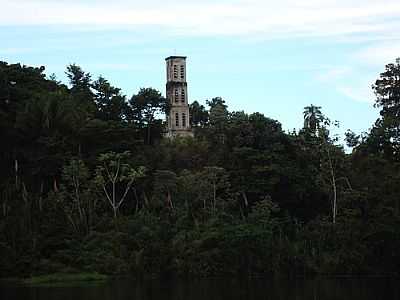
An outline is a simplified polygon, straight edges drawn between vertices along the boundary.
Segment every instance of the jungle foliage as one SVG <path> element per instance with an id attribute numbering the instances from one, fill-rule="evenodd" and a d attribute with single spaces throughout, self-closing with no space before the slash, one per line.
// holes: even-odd
<path id="1" fill-rule="evenodd" d="M 162 116 L 169 108 L 167 100 L 156 90 L 144 87 L 129 99 L 102 77 L 96 79 L 76 65 L 67 66 L 68 86 L 44 74 L 45 69 L 0 62 L 0 276 L 5 277 L 77 272 L 108 274 L 132 274 L 141 278 L 174 274 L 195 276 L 230 275 L 263 275 L 354 274 L 397 275 L 400 269 L 400 151 L 400 63 L 388 64 L 374 85 L 380 116 L 369 132 L 359 135 L 348 130 L 346 138 L 352 154 L 346 152 L 329 130 L 333 124 L 319 106 L 311 105 L 304 108 L 304 129 L 286 133 L 280 123 L 259 113 L 248 114 L 242 111 L 229 111 L 227 103 L 220 96 L 207 101 L 207 108 L 195 101 L 190 107 L 194 138 L 178 138 L 171 140 L 163 138 L 165 126 Z"/>

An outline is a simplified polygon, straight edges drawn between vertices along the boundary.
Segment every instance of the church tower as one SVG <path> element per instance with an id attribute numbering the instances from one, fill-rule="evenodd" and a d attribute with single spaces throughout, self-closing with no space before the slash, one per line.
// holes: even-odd
<path id="1" fill-rule="evenodd" d="M 171 56 L 166 59 L 167 82 L 166 87 L 166 96 L 170 103 L 170 111 L 167 117 L 168 130 L 167 137 L 186 136 L 193 136 L 190 126 L 189 119 L 189 111 L 187 87 L 186 76 L 186 57 L 182 56 Z"/>

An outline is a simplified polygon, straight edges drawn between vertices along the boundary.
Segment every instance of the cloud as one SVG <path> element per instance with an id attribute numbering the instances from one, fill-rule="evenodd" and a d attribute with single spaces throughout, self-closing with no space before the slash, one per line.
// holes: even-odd
<path id="1" fill-rule="evenodd" d="M 350 99 L 359 102 L 367 103 L 370 104 L 374 102 L 374 95 L 371 88 L 367 88 L 363 85 L 359 85 L 361 86 L 347 86 L 337 87 L 337 91 L 345 96 Z"/>
<path id="2" fill-rule="evenodd" d="M 119 26 L 127 28 L 142 26 L 155 26 L 176 34 L 189 35 L 259 35 L 275 38 L 293 36 L 311 36 L 354 35 L 368 33 L 380 35 L 400 31 L 400 22 L 396 21 L 400 14 L 400 2 L 396 0 L 355 0 L 351 1 L 339 0 L 335 1 L 327 0 L 323 1 L 309 0 L 298 1 L 292 0 L 250 0 L 216 1 L 162 1 L 158 0 L 136 1 L 119 0 L 109 1 L 84 1 L 12 0 L 0 0 L 3 13 L 0 21 L 0 25 L 64 25 Z"/>
<path id="3" fill-rule="evenodd" d="M 330 82 L 339 80 L 346 76 L 350 75 L 353 69 L 349 66 L 334 66 L 328 68 L 323 72 L 317 75 L 316 79 L 319 81 L 324 82 Z"/>
<path id="4" fill-rule="evenodd" d="M 371 79 L 364 76 L 365 66 L 371 66 L 367 73 L 372 72 L 376 75 L 383 66 L 400 56 L 400 0 L 394 0 L 262 0 L 187 0 L 183 1 L 173 0 L 115 0 L 111 1 L 107 0 L 0 0 L 2 15 L 0 19 L 0 30 L 12 30 L 13 26 L 49 26 L 55 29 L 54 40 L 51 44 L 52 49 L 58 47 L 63 48 L 68 40 L 63 36 L 62 44 L 57 40 L 59 31 L 91 31 L 122 30 L 123 34 L 109 38 L 108 34 L 95 38 L 95 33 L 85 42 L 75 43 L 75 37 L 70 37 L 71 41 L 68 45 L 69 50 L 73 47 L 107 47 L 107 45 L 123 45 L 127 43 L 135 43 L 131 30 L 144 33 L 139 39 L 153 38 L 153 33 L 176 36 L 231 36 L 244 38 L 249 41 L 254 40 L 297 38 L 323 37 L 335 47 L 334 43 L 356 44 L 366 47 L 350 55 L 349 67 L 341 61 L 339 66 L 306 66 L 312 71 L 318 72 L 315 79 L 321 84 L 328 85 L 350 99 L 361 102 L 371 103 L 374 97 L 370 89 Z M 42 48 L 42 43 L 33 44 L 28 48 L 16 48 L 14 44 L 4 47 L 0 53 L 21 53 Z M 113 64 L 98 64 L 90 67 L 101 69 L 124 70 L 133 68 L 128 64 L 117 62 Z M 304 69 L 304 66 L 283 66 L 279 64 L 276 68 Z M 358 78 L 355 83 L 351 78 Z"/>
<path id="5" fill-rule="evenodd" d="M 127 71 L 125 70 L 133 71 L 131 70 L 141 71 L 145 70 L 145 66 L 136 66 L 126 63 L 96 63 L 92 64 L 86 64 L 86 66 L 85 67 L 93 71 L 115 70 L 120 71 Z"/>
<path id="6" fill-rule="evenodd" d="M 369 46 L 356 53 L 355 56 L 360 62 L 375 66 L 383 66 L 389 63 L 394 63 L 396 59 L 400 57 L 400 40 L 396 40 L 388 42 L 386 41 Z"/>
<path id="7" fill-rule="evenodd" d="M 322 71 L 316 76 L 316 80 L 329 86 L 348 99 L 358 102 L 372 104 L 375 98 L 371 86 L 375 79 L 369 75 L 371 74 L 363 74 L 361 70 L 354 67 L 346 66 L 331 66 L 325 69 L 321 68 Z"/>
<path id="8" fill-rule="evenodd" d="M 0 53 L 1 55 L 18 54 L 30 53 L 31 52 L 35 49 L 31 47 L 8 47 L 6 48 L 0 48 Z"/>

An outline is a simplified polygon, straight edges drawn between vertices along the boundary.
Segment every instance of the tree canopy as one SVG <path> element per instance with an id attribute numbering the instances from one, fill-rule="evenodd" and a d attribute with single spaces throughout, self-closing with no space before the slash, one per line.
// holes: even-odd
<path id="1" fill-rule="evenodd" d="M 0 165 L 0 276 L 27 276 L 46 273 L 89 271 L 119 275 L 133 274 L 138 277 L 170 275 L 211 276 L 226 274 L 306 276 L 311 274 L 344 275 L 398 275 L 400 262 L 400 199 L 399 125 L 400 97 L 400 60 L 386 66 L 373 86 L 380 115 L 370 131 L 362 134 L 348 131 L 345 138 L 352 152 L 347 154 L 330 131 L 329 111 L 312 104 L 304 108 L 304 129 L 285 133 L 280 122 L 259 112 L 231 111 L 226 100 L 216 96 L 202 104 L 194 101 L 189 107 L 194 137 L 168 139 L 163 137 L 165 130 L 164 114 L 169 111 L 169 104 L 159 91 L 149 87 L 143 88 L 129 98 L 102 76 L 96 79 L 76 64 L 68 66 L 66 71 L 69 82 L 65 84 L 45 75 L 45 69 L 0 62 Z"/>

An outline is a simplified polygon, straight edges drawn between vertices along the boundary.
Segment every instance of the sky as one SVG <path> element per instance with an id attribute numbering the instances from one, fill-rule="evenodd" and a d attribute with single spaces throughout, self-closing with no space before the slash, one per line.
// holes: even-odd
<path id="1" fill-rule="evenodd" d="M 189 100 L 205 104 L 205 100 L 219 96 L 226 100 L 230 111 L 260 112 L 281 122 L 285 130 L 300 129 L 303 124 L 303 108 L 310 104 L 318 105 L 329 118 L 340 122 L 339 135 L 349 129 L 358 133 L 367 132 L 380 113 L 373 105 L 375 99 L 371 86 L 387 64 L 400 57 L 400 0 L 230 0 L 187 0 L 183 1 L 171 0 L 88 0 L 84 1 L 72 0 L 0 0 L 0 61 L 46 67 L 46 74 L 56 74 L 57 78 L 66 83 L 65 69 L 68 64 L 76 63 L 95 78 L 102 75 L 129 97 L 143 87 L 153 87 L 165 94 L 165 57 L 172 55 L 187 55 L 187 72 Z"/>

